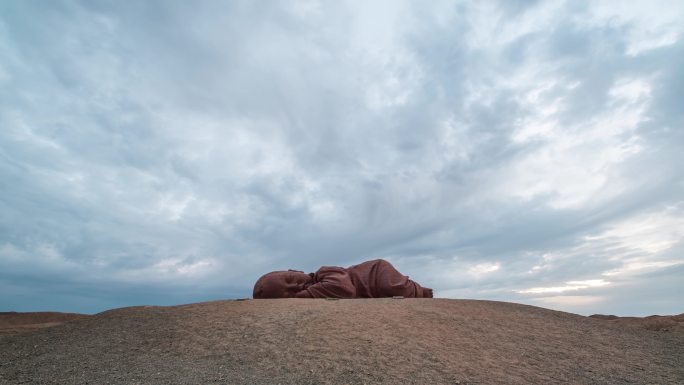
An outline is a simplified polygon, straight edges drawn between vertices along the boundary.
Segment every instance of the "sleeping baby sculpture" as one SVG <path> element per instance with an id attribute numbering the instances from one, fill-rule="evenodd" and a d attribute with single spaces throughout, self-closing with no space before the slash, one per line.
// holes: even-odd
<path id="1" fill-rule="evenodd" d="M 400 296 L 407 298 L 433 298 L 432 289 L 423 287 L 400 273 L 387 261 L 378 259 L 345 268 L 329 266 L 322 267 L 314 273 L 305 273 L 297 270 L 279 271 L 270 272 L 259 278 L 254 287 L 253 295 L 254 299 L 273 298 L 378 298 Z"/>

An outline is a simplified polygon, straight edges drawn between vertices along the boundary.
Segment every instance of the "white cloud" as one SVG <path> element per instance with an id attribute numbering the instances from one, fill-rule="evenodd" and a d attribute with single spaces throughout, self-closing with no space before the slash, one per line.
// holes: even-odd
<path id="1" fill-rule="evenodd" d="M 572 281 L 568 281 L 565 285 L 561 286 L 543 287 L 537 287 L 521 290 L 517 293 L 526 294 L 535 294 L 558 293 L 562 293 L 568 291 L 576 291 L 584 289 L 599 287 L 605 286 L 611 283 L 602 279 L 593 279 L 595 280 Z"/>
<path id="2" fill-rule="evenodd" d="M 559 209 L 577 208 L 596 200 L 606 201 L 622 193 L 631 187 L 629 181 L 619 175 L 620 165 L 643 150 L 642 139 L 635 133 L 639 124 L 647 120 L 646 113 L 650 100 L 650 84 L 642 79 L 617 80 L 608 92 L 611 97 L 603 113 L 572 125 L 561 123 L 560 114 L 567 109 L 563 97 L 553 96 L 551 100 L 540 100 L 539 95 L 553 86 L 564 94 L 573 92 L 574 84 L 559 85 L 555 83 L 547 83 L 539 89 L 531 91 L 536 95 L 524 101 L 534 113 L 519 122 L 512 138 L 513 142 L 522 143 L 541 141 L 544 145 L 520 158 L 510 169 L 506 169 L 508 178 L 502 180 L 512 195 L 527 200 L 542 196 L 548 196 L 548 203 L 551 207 Z"/>
<path id="3" fill-rule="evenodd" d="M 599 308 L 612 298 L 619 296 L 620 290 L 626 290 L 637 282 L 643 282 L 643 277 L 654 276 L 666 273 L 674 268 L 684 265 L 684 258 L 678 253 L 669 253 L 675 246 L 684 242 L 684 226 L 681 203 L 658 210 L 638 214 L 613 223 L 596 235 L 584 236 L 577 245 L 569 249 L 561 249 L 543 255 L 540 262 L 527 272 L 533 276 L 547 276 L 563 272 L 571 264 L 585 264 L 589 267 L 599 266 L 598 261 L 609 263 L 610 268 L 601 271 L 597 269 L 586 273 L 587 279 L 567 281 L 562 284 L 533 287 L 516 290 L 517 293 L 524 295 L 523 300 L 587 313 L 603 312 Z M 591 291 L 589 295 L 577 296 L 573 293 Z M 562 295 L 548 297 L 548 293 Z M 595 278 L 600 273 L 605 279 Z M 605 287 L 607 291 L 600 291 Z"/>
<path id="4" fill-rule="evenodd" d="M 533 302 L 539 306 L 560 310 L 575 312 L 580 312 L 585 313 L 584 309 L 599 308 L 606 305 L 604 304 L 610 299 L 604 296 L 586 295 L 565 295 L 561 296 L 553 296 L 534 298 Z"/>
<path id="5" fill-rule="evenodd" d="M 673 45 L 680 39 L 682 31 L 681 19 L 684 17 L 684 13 L 679 2 L 670 0 L 663 0 L 646 3 L 635 1 L 628 1 L 615 3 L 601 2 L 592 2 L 591 11 L 585 19 L 581 22 L 594 26 L 614 23 L 626 26 L 626 54 L 632 56 L 643 54 L 650 50 Z"/>
<path id="6" fill-rule="evenodd" d="M 478 277 L 497 271 L 500 267 L 500 263 L 482 263 L 471 267 L 468 271 L 471 275 Z"/>
<path id="7" fill-rule="evenodd" d="M 628 218 L 617 223 L 598 235 L 585 237 L 587 243 L 610 245 L 619 250 L 628 250 L 635 251 L 645 257 L 655 255 L 669 249 L 679 242 L 684 241 L 684 201 L 660 210 L 641 214 Z"/>

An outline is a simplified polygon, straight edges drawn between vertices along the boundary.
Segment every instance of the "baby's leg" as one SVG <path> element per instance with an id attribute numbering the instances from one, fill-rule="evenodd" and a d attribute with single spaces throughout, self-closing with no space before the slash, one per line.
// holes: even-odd
<path id="1" fill-rule="evenodd" d="M 405 276 L 398 271 L 388 262 L 384 260 L 378 260 L 374 270 L 376 270 L 375 281 L 376 284 L 375 291 L 378 297 L 385 297 L 402 296 L 408 298 L 432 298 L 432 289 L 424 288 L 414 281 Z"/>

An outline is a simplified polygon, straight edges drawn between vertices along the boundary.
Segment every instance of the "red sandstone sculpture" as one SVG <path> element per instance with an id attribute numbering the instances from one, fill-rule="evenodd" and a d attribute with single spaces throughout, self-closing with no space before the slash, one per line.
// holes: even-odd
<path id="1" fill-rule="evenodd" d="M 432 289 L 423 287 L 400 273 L 387 261 L 378 259 L 345 268 L 329 266 L 322 267 L 315 273 L 307 274 L 301 271 L 294 270 L 270 272 L 259 278 L 254 287 L 253 295 L 254 299 L 263 298 L 376 298 L 400 296 L 408 298 L 433 298 Z"/>

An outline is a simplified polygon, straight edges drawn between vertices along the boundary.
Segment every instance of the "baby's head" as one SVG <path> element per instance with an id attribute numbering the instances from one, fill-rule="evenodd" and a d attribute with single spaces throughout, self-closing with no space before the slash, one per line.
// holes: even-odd
<path id="1" fill-rule="evenodd" d="M 253 295 L 254 299 L 261 298 L 293 298 L 299 292 L 303 290 L 312 283 L 312 276 L 301 271 L 291 270 L 286 271 L 276 271 L 268 273 L 259 278 L 254 286 Z"/>

